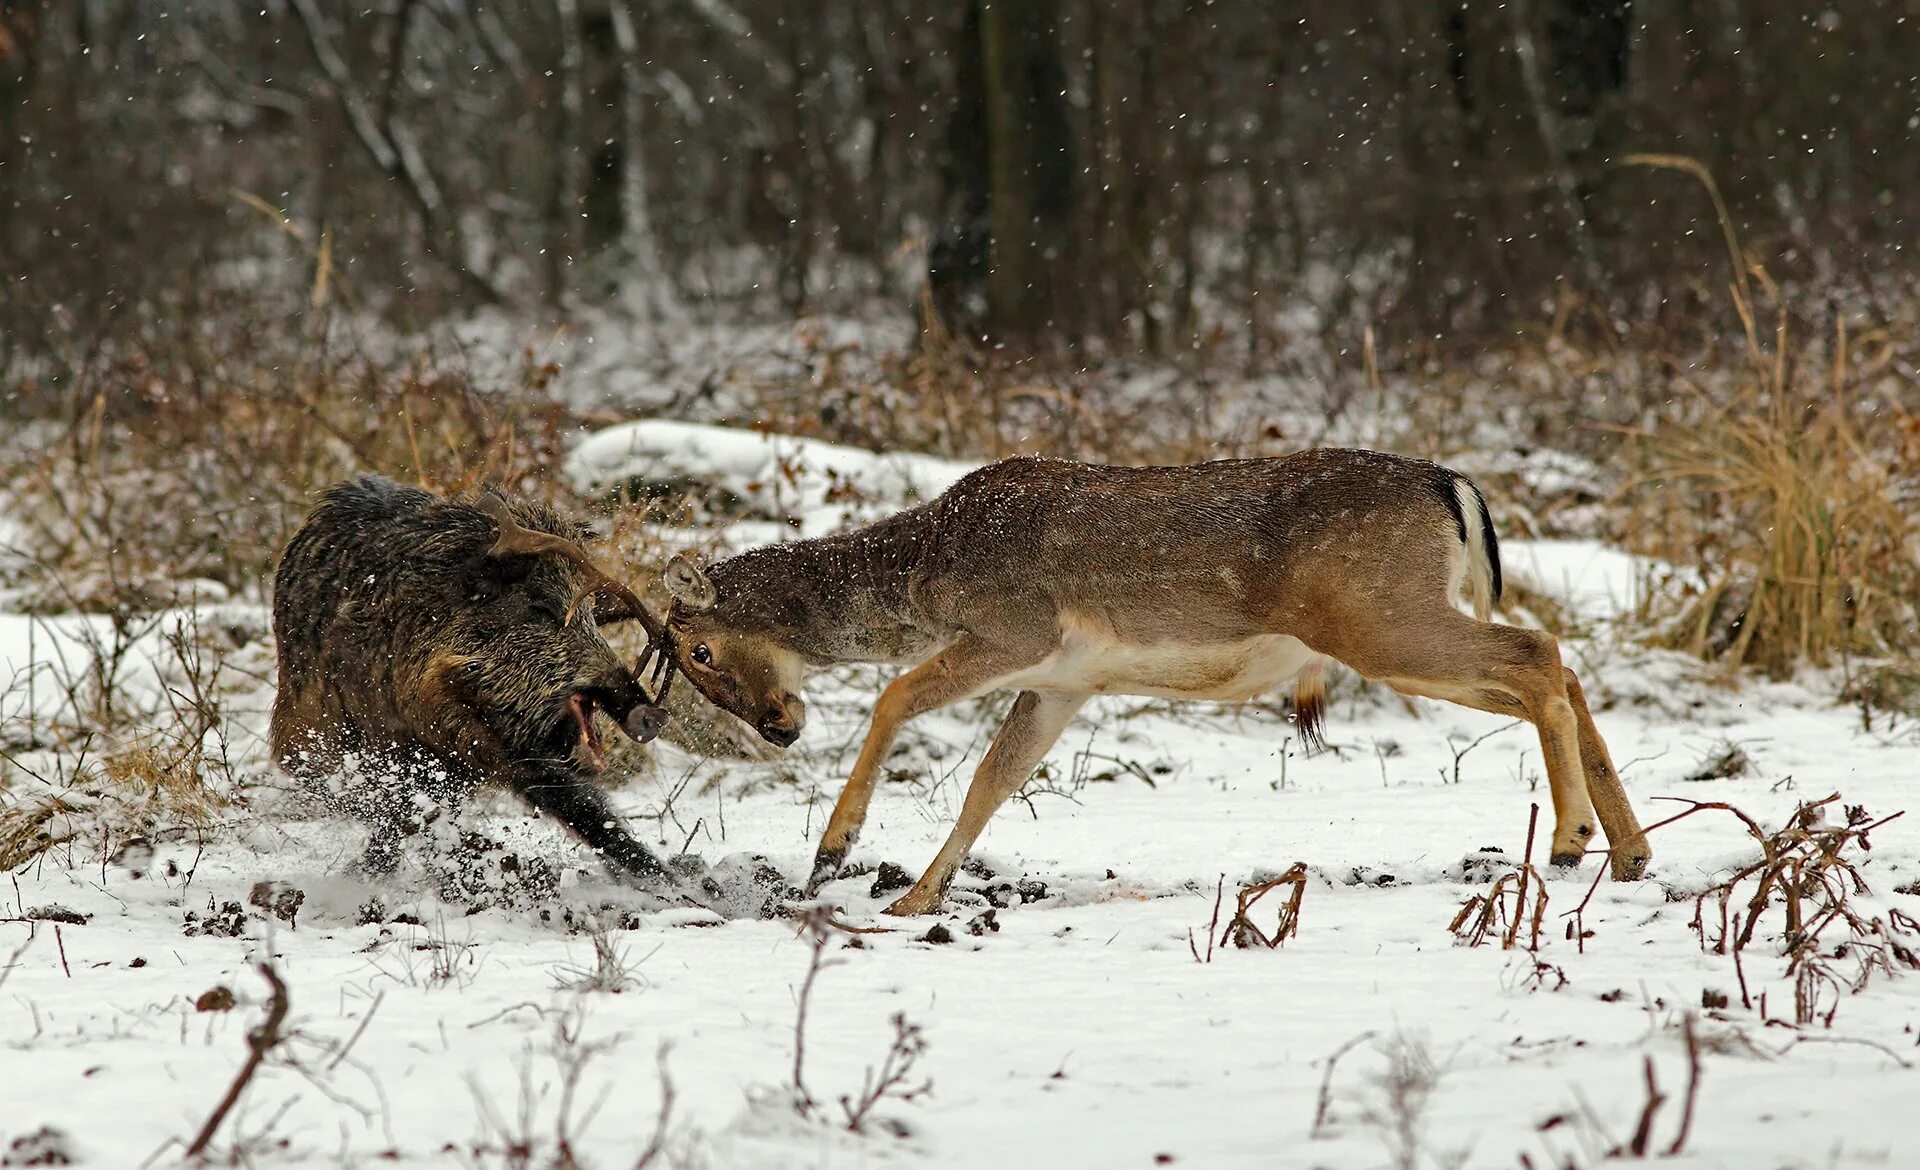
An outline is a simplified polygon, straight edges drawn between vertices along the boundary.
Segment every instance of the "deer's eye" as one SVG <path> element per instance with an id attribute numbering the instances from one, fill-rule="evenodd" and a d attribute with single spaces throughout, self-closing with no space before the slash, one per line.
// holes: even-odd
<path id="1" fill-rule="evenodd" d="M 712 655 L 708 646 L 704 643 L 695 645 L 691 655 L 692 660 L 696 663 L 705 666 L 710 666 L 712 662 Z"/>

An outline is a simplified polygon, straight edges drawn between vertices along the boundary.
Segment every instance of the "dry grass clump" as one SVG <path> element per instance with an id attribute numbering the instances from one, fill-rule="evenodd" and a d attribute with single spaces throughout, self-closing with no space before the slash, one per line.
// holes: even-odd
<path id="1" fill-rule="evenodd" d="M 1218 369 L 1177 377 L 1153 394 L 1126 385 L 1123 363 L 1091 368 L 1067 352 L 1012 359 L 950 332 L 925 303 L 916 345 L 878 353 L 863 352 L 857 342 L 831 340 L 819 329 L 800 333 L 806 368 L 798 377 L 745 379 L 743 387 L 752 412 L 738 424 L 879 450 L 919 451 L 954 458 L 987 458 L 1034 453 L 1120 463 L 1180 463 L 1251 452 L 1259 443 L 1266 454 L 1279 450 L 1275 435 L 1239 434 L 1214 422 L 1233 396 Z"/>
<path id="2" fill-rule="evenodd" d="M 209 783 L 212 764 L 204 748 L 167 729 L 154 729 L 102 756 L 97 780 L 100 793 L 113 797 L 117 807 L 115 820 L 141 835 L 212 830 L 240 803 L 232 788 Z"/>
<path id="3" fill-rule="evenodd" d="M 118 611 L 114 620 L 69 624 L 77 633 L 16 682 L 9 696 L 17 705 L 19 734 L 0 746 L 0 762 L 20 781 L 10 793 L 0 784 L 0 870 L 14 868 L 69 841 L 81 840 L 108 856 L 135 842 L 202 837 L 246 804 L 249 783 L 234 738 L 243 714 L 234 703 L 255 685 L 250 677 L 230 673 L 228 630 L 203 627 L 194 611 L 167 621 L 159 617 L 128 619 Z M 141 661 L 151 666 L 151 676 L 134 668 Z"/>
<path id="4" fill-rule="evenodd" d="M 375 471 L 441 488 L 467 488 L 487 477 L 525 491 L 545 468 L 555 466 L 571 418 L 547 389 L 557 369 L 528 352 L 521 366 L 483 381 L 462 357 L 387 357 L 341 348 L 337 340 L 285 320 L 264 325 L 224 318 L 178 337 L 146 336 L 125 342 L 121 351 L 72 367 L 62 396 L 22 395 L 32 436 L 0 472 L 0 491 L 23 530 L 18 549 L 32 561 L 26 604 L 36 612 L 158 608 L 181 602 L 198 581 L 247 592 L 262 582 L 319 488 L 355 473 Z"/>
<path id="5" fill-rule="evenodd" d="M 1301 906 L 1308 878 L 1308 870 L 1305 862 L 1296 862 L 1285 872 L 1272 878 L 1247 884 L 1238 893 L 1234 912 L 1221 939 L 1241 949 L 1263 948 L 1274 949 L 1298 934 Z M 1276 925 L 1270 934 L 1253 922 L 1252 911 L 1263 896 L 1277 889 L 1289 890 L 1279 909 Z"/>
<path id="6" fill-rule="evenodd" d="M 1656 639 L 1734 668 L 1753 666 L 1782 677 L 1798 666 L 1864 657 L 1911 665 L 1920 655 L 1920 532 L 1912 515 L 1920 492 L 1920 424 L 1896 331 L 1884 328 L 1851 335 L 1845 311 L 1831 312 L 1830 340 L 1817 344 L 1794 335 L 1792 308 L 1761 265 L 1744 251 L 1711 176 L 1694 160 L 1669 156 L 1634 156 L 1625 163 L 1687 172 L 1700 182 L 1718 214 L 1731 265 L 1729 293 L 1745 345 L 1735 359 L 1711 349 L 1689 365 L 1690 394 L 1675 414 L 1635 433 L 1640 465 L 1627 490 L 1635 511 L 1625 533 L 1633 546 L 1698 572 L 1698 581 Z M 1759 322 L 1763 297 L 1777 313 L 1770 335 Z"/>
<path id="7" fill-rule="evenodd" d="M 1815 394 L 1793 383 L 1784 318 L 1762 378 L 1699 420 L 1657 430 L 1645 438 L 1645 469 L 1638 484 L 1658 510 L 1659 522 L 1639 529 L 1637 543 L 1680 564 L 1699 566 L 1701 584 L 1666 624 L 1659 641 L 1733 667 L 1753 666 L 1780 677 L 1802 663 L 1825 666 L 1840 657 L 1909 658 L 1920 652 L 1920 530 L 1904 491 L 1920 477 L 1920 460 L 1889 437 L 1920 422 L 1896 403 L 1863 404 L 1848 388 L 1844 333 L 1836 337 L 1832 394 Z"/>
<path id="8" fill-rule="evenodd" d="M 77 832 L 71 819 L 85 810 L 82 806 L 61 796 L 44 795 L 0 806 L 0 873 L 16 870 L 42 854 L 72 839 Z"/>
<path id="9" fill-rule="evenodd" d="M 1518 869 L 1500 874 L 1485 892 L 1472 895 L 1465 901 L 1449 924 L 1449 930 L 1462 945 L 1473 948 L 1483 945 L 1497 938 L 1503 950 L 1522 948 L 1521 930 L 1529 930 L 1523 949 L 1538 951 L 1543 920 L 1549 899 L 1546 884 L 1530 862 Z"/>
<path id="10" fill-rule="evenodd" d="M 1188 936 L 1190 952 L 1197 963 L 1211 963 L 1216 945 L 1232 945 L 1240 949 L 1277 949 L 1289 939 L 1298 936 L 1301 908 L 1309 875 L 1306 862 L 1296 862 L 1281 874 L 1244 883 L 1237 892 L 1235 908 L 1226 926 L 1221 928 L 1220 917 L 1224 892 L 1224 875 L 1218 884 L 1211 918 L 1206 928 L 1207 946 L 1203 956 L 1190 929 Z M 1289 890 L 1280 903 L 1275 927 L 1269 933 L 1254 922 L 1253 911 L 1262 898 L 1276 890 Z"/>

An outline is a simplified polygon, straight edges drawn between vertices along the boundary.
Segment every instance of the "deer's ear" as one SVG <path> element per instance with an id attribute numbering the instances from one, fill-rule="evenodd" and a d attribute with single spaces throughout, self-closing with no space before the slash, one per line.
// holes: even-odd
<path id="1" fill-rule="evenodd" d="M 717 601 L 717 593 L 710 579 L 694 560 L 685 553 L 678 553 L 672 557 L 666 567 L 663 578 L 666 589 L 673 599 L 688 610 L 698 612 L 711 609 Z"/>

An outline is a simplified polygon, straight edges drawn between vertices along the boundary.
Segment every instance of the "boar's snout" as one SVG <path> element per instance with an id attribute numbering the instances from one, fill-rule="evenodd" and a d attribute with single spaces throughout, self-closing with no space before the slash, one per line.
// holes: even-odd
<path id="1" fill-rule="evenodd" d="M 604 747 L 592 720 L 596 711 L 603 712 L 633 740 L 644 743 L 655 739 L 667 721 L 667 712 L 652 702 L 637 680 L 623 668 L 609 664 L 609 668 L 591 681 L 580 683 L 569 697 L 568 714 L 577 736 L 576 760 L 596 772 L 604 768 Z"/>
<path id="2" fill-rule="evenodd" d="M 666 709 L 649 704 L 640 704 L 631 709 L 621 723 L 623 730 L 637 742 L 645 743 L 652 740 L 663 730 L 668 718 Z"/>

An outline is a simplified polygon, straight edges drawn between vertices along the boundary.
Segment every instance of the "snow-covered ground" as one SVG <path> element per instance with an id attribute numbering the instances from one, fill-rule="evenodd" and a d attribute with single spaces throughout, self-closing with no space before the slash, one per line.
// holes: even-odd
<path id="1" fill-rule="evenodd" d="M 484 818 L 488 832 L 567 865 L 562 890 L 549 904 L 476 911 L 432 899 L 417 873 L 379 890 L 346 875 L 361 834 L 336 822 L 290 819 L 267 802 L 209 843 L 160 841 L 150 862 L 76 839 L 0 886 L 0 1147 L 42 1131 L 85 1166 L 175 1162 L 239 1071 L 269 995 L 256 965 L 269 959 L 289 990 L 285 1034 L 213 1143 L 253 1164 L 633 1167 L 655 1136 L 665 1084 L 673 1088 L 661 1165 L 736 1167 L 1518 1166 L 1594 1166 L 1631 1137 L 1647 1100 L 1646 1060 L 1665 1095 L 1648 1148 L 1664 1151 L 1682 1127 L 1688 1013 L 1701 1046 L 1699 1093 L 1679 1167 L 1911 1165 L 1907 1107 L 1920 1088 L 1920 973 L 1839 995 L 1831 1025 L 1795 1029 L 1776 906 L 1742 964 L 1702 950 L 1691 896 L 1757 852 L 1732 816 L 1704 813 L 1654 833 L 1654 880 L 1596 886 L 1582 952 L 1566 928 L 1598 865 L 1550 877 L 1539 969 L 1526 952 L 1459 945 L 1447 928 L 1461 905 L 1522 851 L 1530 803 L 1550 822 L 1537 738 L 1497 717 L 1335 685 L 1327 753 L 1304 758 L 1283 717 L 1264 709 L 1102 700 L 1070 729 L 1029 794 L 1001 811 L 943 918 L 951 942 L 925 941 L 933 921 L 884 919 L 867 875 L 828 888 L 857 934 L 834 934 L 808 1000 L 801 1079 L 822 1108 L 807 1119 L 792 1108 L 797 1005 L 813 951 L 794 923 L 640 911 L 552 828 L 503 801 Z M 1579 610 L 1595 633 L 1569 647 L 1644 822 L 1679 811 L 1662 796 L 1730 801 L 1773 829 L 1802 801 L 1836 792 L 1882 816 L 1906 807 L 1920 760 L 1915 727 L 1870 731 L 1812 683 L 1718 687 L 1682 658 L 1634 649 L 1609 624 L 1651 579 L 1643 563 L 1598 546 L 1507 541 L 1507 568 Z M 804 742 L 772 765 L 719 764 L 661 750 L 657 767 L 618 795 L 650 840 L 709 858 L 758 853 L 798 879 L 857 746 L 879 675 L 856 669 L 821 679 Z M 590 439 L 568 466 L 583 491 L 660 468 L 721 474 L 737 489 L 784 475 L 779 506 L 811 529 L 848 498 L 845 477 L 880 499 L 933 493 L 965 468 L 652 423 Z M 912 724 L 853 859 L 920 869 L 945 836 L 1004 699 L 967 705 Z M 1242 881 L 1308 864 L 1299 935 L 1274 951 L 1207 944 L 1221 881 L 1226 920 Z M 270 651 L 231 603 L 217 623 L 232 641 L 236 754 L 258 771 Z M 1862 909 L 1919 911 L 1920 823 L 1903 817 L 1873 834 Z M 0 677 L 70 677 L 79 619 L 0 620 Z M 863 1133 L 848 1132 L 840 1106 L 885 1059 L 899 1014 L 926 1044 L 906 1083 L 931 1091 L 881 1103 Z M 5 749 L 32 764 L 62 687 L 7 688 Z M 595 943 L 570 927 L 598 910 L 632 979 L 621 992 L 579 989 Z M 247 905 L 257 882 L 283 882 L 306 895 L 291 926 Z M 1751 761 L 1743 775 L 1689 779 L 1731 744 Z M 16 768 L 3 800 L 32 797 L 39 783 Z M 195 1010 L 213 987 L 235 993 L 231 1011 Z M 51 906 L 86 922 L 24 921 Z M 156 631 L 138 653 L 162 658 Z"/>

